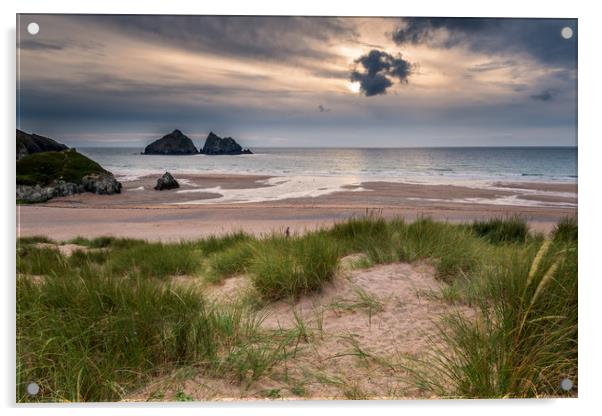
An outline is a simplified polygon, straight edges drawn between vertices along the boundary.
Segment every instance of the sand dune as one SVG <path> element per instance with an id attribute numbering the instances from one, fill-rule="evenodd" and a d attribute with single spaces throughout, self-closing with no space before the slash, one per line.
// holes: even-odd
<path id="1" fill-rule="evenodd" d="M 297 353 L 273 371 L 252 384 L 248 389 L 239 383 L 211 377 L 206 374 L 180 370 L 177 374 L 171 374 L 154 382 L 126 399 L 130 401 L 148 400 L 160 392 L 166 399 L 181 391 L 197 400 L 263 399 L 269 394 L 288 399 L 308 398 L 312 399 L 379 398 L 418 398 L 423 394 L 411 384 L 408 373 L 400 368 L 400 364 L 408 362 L 408 358 L 421 357 L 430 345 L 429 340 L 437 331 L 437 323 L 443 314 L 457 310 L 470 316 L 473 312 L 470 308 L 452 306 L 427 295 L 438 291 L 443 284 L 434 278 L 434 269 L 426 263 L 409 264 L 399 263 L 358 270 L 343 270 L 332 284 L 326 286 L 321 293 L 303 298 L 294 303 L 283 301 L 270 304 L 259 312 L 267 316 L 261 325 L 265 330 L 289 329 L 295 327 L 296 315 L 302 319 L 307 329 L 308 338 L 299 340 Z M 234 300 L 244 295 L 250 286 L 247 276 L 237 276 L 225 280 L 223 284 L 204 288 L 210 298 L 221 302 Z M 178 284 L 196 284 L 194 278 L 178 279 Z M 368 308 L 364 295 L 374 300 L 374 308 Z M 299 395 L 299 386 L 303 386 L 304 395 Z"/>

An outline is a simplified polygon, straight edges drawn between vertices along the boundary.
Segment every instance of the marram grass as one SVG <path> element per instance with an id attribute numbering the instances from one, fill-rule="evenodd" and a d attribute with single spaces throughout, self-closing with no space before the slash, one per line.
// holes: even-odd
<path id="1" fill-rule="evenodd" d="M 262 297 L 269 300 L 291 298 L 317 291 L 334 277 L 339 261 L 339 249 L 334 240 L 319 234 L 288 238 L 279 236 L 270 236 L 263 243 L 254 247 L 254 252 L 250 266 L 253 284 Z"/>
<path id="2" fill-rule="evenodd" d="M 448 316 L 440 326 L 439 336 L 433 340 L 433 349 L 427 356 L 411 366 L 417 385 L 440 396 L 474 398 L 538 397 L 576 395 L 576 387 L 570 392 L 563 392 L 559 387 L 563 379 L 570 379 L 577 386 L 577 243 L 555 239 L 533 244 L 502 254 L 505 258 L 494 267 L 483 268 L 477 284 L 472 287 L 472 298 L 477 308 L 477 316 L 471 319 L 460 313 Z"/>
<path id="3" fill-rule="evenodd" d="M 87 247 L 66 257 L 44 236 L 17 240 L 17 401 L 118 401 L 154 378 L 189 364 L 247 387 L 290 355 L 301 341 L 321 338 L 308 332 L 300 319 L 292 331 L 265 332 L 259 326 L 263 317 L 244 299 L 234 304 L 216 304 L 208 302 L 198 285 L 190 288 L 169 283 L 172 276 L 185 275 L 211 285 L 235 274 L 245 273 L 251 280 L 255 303 L 294 298 L 318 292 L 336 276 L 342 256 L 363 253 L 365 266 L 402 261 L 428 261 L 436 268 L 436 276 L 446 283 L 437 297 L 476 309 L 476 317 L 457 313 L 446 317 L 427 357 L 404 366 L 417 386 L 441 397 L 534 397 L 562 395 L 558 383 L 568 377 L 577 386 L 577 224 L 575 219 L 563 219 L 546 240 L 526 232 L 526 223 L 516 217 L 463 225 L 437 222 L 425 217 L 409 223 L 400 219 L 386 220 L 374 214 L 341 222 L 330 229 L 289 236 L 273 235 L 256 238 L 241 232 L 192 242 L 158 243 L 108 237 L 69 241 Z M 377 312 L 380 304 L 370 294 L 357 292 L 357 298 L 338 307 L 361 307 Z M 34 380 L 42 387 L 38 397 L 27 396 L 25 386 Z"/>

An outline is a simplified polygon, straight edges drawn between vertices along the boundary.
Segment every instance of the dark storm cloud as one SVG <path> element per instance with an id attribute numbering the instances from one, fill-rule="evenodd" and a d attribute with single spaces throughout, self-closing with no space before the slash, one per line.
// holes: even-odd
<path id="1" fill-rule="evenodd" d="M 51 84 L 45 81 L 31 81 L 19 84 L 17 95 L 17 108 L 20 109 L 19 117 L 25 119 L 54 119 L 151 120 L 163 117 L 174 117 L 178 119 L 197 118 L 202 114 L 211 114 L 211 117 L 228 118 L 227 110 L 215 104 L 212 97 L 232 95 L 251 97 L 259 94 L 250 81 L 248 86 L 218 85 L 211 83 L 184 81 L 165 84 L 135 80 L 104 74 L 88 75 L 82 82 L 54 80 Z M 294 93 L 287 90 L 273 89 L 269 92 L 272 97 L 287 97 Z M 256 109 L 248 109 L 248 114 L 254 114 Z M 251 74 L 249 81 L 255 79 Z M 239 78 L 246 76 L 239 74 Z"/>
<path id="2" fill-rule="evenodd" d="M 406 43 L 418 44 L 434 41 L 434 30 L 445 28 L 449 30 L 451 34 L 455 34 L 460 33 L 464 34 L 477 32 L 485 29 L 492 25 L 497 26 L 500 20 L 494 19 L 464 18 L 431 18 L 422 17 L 418 18 L 404 18 L 406 26 L 398 29 L 392 34 L 393 40 L 398 44 L 402 45 Z M 450 38 L 445 42 L 443 46 L 450 47 L 454 45 L 459 39 Z"/>
<path id="3" fill-rule="evenodd" d="M 136 16 L 118 15 L 103 16 L 81 16 L 105 27 L 109 25 L 114 29 L 132 36 L 137 36 L 147 41 L 151 39 L 166 43 L 172 46 L 189 50 L 208 51 L 231 56 L 273 60 L 300 60 L 304 58 L 314 58 L 318 59 L 333 58 L 337 56 L 323 48 L 315 48 L 316 44 L 327 46 L 332 39 L 342 39 L 351 40 L 357 38 L 357 33 L 349 20 L 325 17 L 211 16 L 171 15 L 140 15 Z"/>
<path id="4" fill-rule="evenodd" d="M 36 121 L 52 125 L 90 122 L 110 125 L 114 122 L 139 123 L 149 123 L 169 121 L 185 125 L 213 127 L 233 123 L 235 119 L 242 123 L 274 117 L 280 117 L 278 111 L 269 112 L 264 105 L 250 105 L 240 102 L 242 97 L 253 103 L 264 102 L 266 93 L 253 87 L 254 75 L 250 75 L 248 85 L 242 84 L 236 86 L 182 79 L 172 79 L 170 83 L 147 81 L 106 74 L 91 74 L 80 80 L 29 81 L 18 85 L 17 94 L 18 119 L 25 125 L 29 122 Z M 269 93 L 272 99 L 284 99 L 296 96 L 294 92 L 286 89 L 272 88 Z M 239 78 L 246 78 L 245 74 L 237 74 Z M 227 99 L 236 96 L 235 100 Z"/>
<path id="5" fill-rule="evenodd" d="M 356 66 L 352 72 L 350 77 L 351 81 L 360 83 L 360 90 L 366 96 L 371 96 L 385 94 L 387 89 L 393 85 L 393 81 L 396 79 L 401 83 L 407 83 L 413 66 L 399 55 L 396 57 L 385 52 L 374 49 L 367 54 L 355 60 Z M 358 63 L 360 68 L 358 69 Z"/>
<path id="6" fill-rule="evenodd" d="M 537 101 L 549 102 L 553 99 L 553 95 L 552 91 L 548 90 L 545 90 L 540 93 L 532 95 L 530 95 L 530 98 Z"/>
<path id="7" fill-rule="evenodd" d="M 385 94 L 387 89 L 392 86 L 391 80 L 384 75 L 379 73 L 372 75 L 366 73 L 362 73 L 355 71 L 351 73 L 351 80 L 355 82 L 359 82 L 361 92 L 366 96 L 371 96 Z"/>
<path id="8" fill-rule="evenodd" d="M 467 44 L 473 50 L 490 54 L 496 54 L 502 51 L 527 53 L 541 62 L 576 68 L 577 41 L 577 19 L 514 19 L 492 18 L 405 18 L 403 24 L 392 34 L 392 38 L 398 45 L 411 44 L 427 44 L 438 47 L 449 48 L 462 44 Z M 560 35 L 562 28 L 567 26 L 572 27 L 574 34 L 571 39 L 565 39 Z M 447 36 L 435 36 L 442 30 L 446 30 Z"/>

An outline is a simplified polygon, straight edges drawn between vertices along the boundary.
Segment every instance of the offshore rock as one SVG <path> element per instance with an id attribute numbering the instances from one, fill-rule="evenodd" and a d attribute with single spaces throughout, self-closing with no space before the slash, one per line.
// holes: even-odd
<path id="1" fill-rule="evenodd" d="M 206 140 L 203 148 L 201 152 L 207 155 L 229 155 L 252 154 L 252 152 L 248 149 L 243 149 L 235 140 L 230 137 L 222 138 L 218 136 L 212 132 L 210 132 Z"/>
<path id="2" fill-rule="evenodd" d="M 144 151 L 144 154 L 149 155 L 190 155 L 199 153 L 190 138 L 183 134 L 180 130 L 177 129 L 172 132 L 155 141 L 147 146 Z"/>

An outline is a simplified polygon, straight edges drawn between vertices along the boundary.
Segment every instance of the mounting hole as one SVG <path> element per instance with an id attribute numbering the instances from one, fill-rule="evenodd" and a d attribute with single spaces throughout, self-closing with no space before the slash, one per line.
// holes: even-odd
<path id="1" fill-rule="evenodd" d="M 572 28 L 568 27 L 564 27 L 561 31 L 561 36 L 565 39 L 571 39 L 573 36 L 573 32 Z"/>
<path id="2" fill-rule="evenodd" d="M 560 384 L 561 389 L 567 392 L 573 389 L 573 383 L 571 379 L 566 378 L 562 380 Z"/>
<path id="3" fill-rule="evenodd" d="M 27 393 L 31 396 L 34 396 L 38 394 L 40 390 L 40 388 L 38 384 L 34 382 L 32 382 L 28 384 L 26 388 Z"/>
<path id="4" fill-rule="evenodd" d="M 32 22 L 27 25 L 27 30 L 29 34 L 34 35 L 38 34 L 38 33 L 40 29 L 39 24 L 35 22 Z"/>

